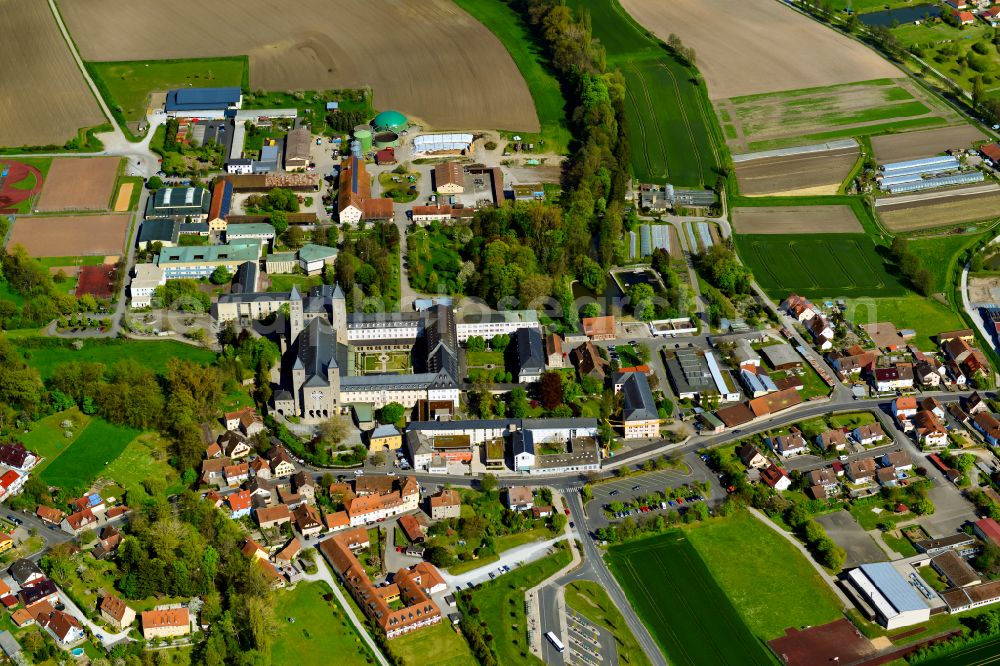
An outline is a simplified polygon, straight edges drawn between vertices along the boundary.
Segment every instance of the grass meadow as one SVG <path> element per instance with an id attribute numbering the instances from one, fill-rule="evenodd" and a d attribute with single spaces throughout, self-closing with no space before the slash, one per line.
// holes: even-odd
<path id="1" fill-rule="evenodd" d="M 170 340 L 153 340 L 147 341 L 108 339 L 86 340 L 82 349 L 77 350 L 72 347 L 71 341 L 32 337 L 18 339 L 19 348 L 28 363 L 38 370 L 44 380 L 52 376 L 57 366 L 70 362 L 99 362 L 110 366 L 124 358 L 134 358 L 158 373 L 163 373 L 170 358 L 186 359 L 202 364 L 208 364 L 214 361 L 216 355 L 213 351 Z"/>
<path id="2" fill-rule="evenodd" d="M 277 593 L 275 597 L 275 613 L 277 629 L 272 650 L 272 659 L 275 664 L 299 664 L 322 663 L 335 657 L 339 666 L 351 666 L 371 663 L 371 652 L 348 619 L 345 610 L 338 605 L 336 600 L 326 601 L 323 596 L 331 593 L 329 586 L 323 581 L 299 582 L 294 589 Z"/>
<path id="3" fill-rule="evenodd" d="M 248 59 L 242 56 L 202 59 L 181 59 L 146 61 L 89 62 L 85 65 L 109 106 L 121 122 L 142 120 L 145 116 L 150 93 L 184 87 L 242 87 L 248 76 L 249 68 Z"/>
<path id="4" fill-rule="evenodd" d="M 113 425 L 101 419 L 92 419 L 68 447 L 41 472 L 40 478 L 48 484 L 80 491 L 88 487 L 95 477 L 104 472 L 108 466 L 120 456 L 130 442 L 141 433 L 136 429 Z"/>
<path id="5" fill-rule="evenodd" d="M 463 637 L 454 630 L 448 620 L 435 625 L 392 640 L 389 644 L 390 652 L 402 661 L 403 666 L 421 666 L 431 662 L 437 666 L 462 666 L 475 663 L 475 659 Z"/>
<path id="6" fill-rule="evenodd" d="M 960 316 L 947 306 L 936 300 L 911 293 L 903 297 L 883 298 L 869 298 L 847 299 L 845 316 L 851 321 L 859 324 L 886 321 L 893 322 L 898 329 L 909 328 L 916 330 L 917 335 L 913 342 L 920 350 L 933 351 L 937 349 L 932 337 L 943 331 L 954 330 L 968 326 Z"/>
<path id="7" fill-rule="evenodd" d="M 526 141 L 533 142 L 536 137 L 544 141 L 546 151 L 565 153 L 572 138 L 566 123 L 566 105 L 559 82 L 549 68 L 544 52 L 520 17 L 507 3 L 500 0 L 456 0 L 456 4 L 477 19 L 500 40 L 516 64 L 530 91 L 542 130 L 538 135 L 520 133 Z"/>
<path id="8" fill-rule="evenodd" d="M 736 236 L 736 243 L 743 261 L 749 266 L 761 287 L 775 298 L 782 298 L 793 291 L 809 298 L 840 297 L 870 297 L 903 296 L 909 292 L 898 278 L 891 274 L 872 240 L 866 234 L 760 234 Z"/>
<path id="9" fill-rule="evenodd" d="M 697 187 L 716 184 L 721 134 L 703 84 L 695 81 L 694 71 L 675 60 L 658 39 L 635 22 L 615 0 L 570 0 L 569 4 L 575 11 L 586 10 L 591 16 L 593 35 L 605 46 L 609 69 L 618 68 L 624 76 L 627 86 L 626 109 L 633 175 L 644 182 L 662 182 L 666 180 L 678 186 Z"/>

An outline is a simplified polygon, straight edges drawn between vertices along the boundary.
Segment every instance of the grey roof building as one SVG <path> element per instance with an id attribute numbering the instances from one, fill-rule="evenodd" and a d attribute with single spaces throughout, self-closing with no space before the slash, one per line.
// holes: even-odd
<path id="1" fill-rule="evenodd" d="M 521 328 L 517 330 L 515 338 L 518 370 L 517 379 L 519 383 L 530 383 L 538 381 L 545 370 L 545 358 L 541 333 L 537 328 Z"/>
<path id="2" fill-rule="evenodd" d="M 615 385 L 620 387 L 623 397 L 623 421 L 638 421 L 655 420 L 659 418 L 654 398 L 646 375 L 640 372 L 619 373 L 615 380 Z"/>
<path id="3" fill-rule="evenodd" d="M 159 242 L 166 246 L 171 245 L 177 245 L 180 233 L 180 224 L 177 220 L 169 219 L 147 219 L 142 222 L 139 233 L 138 242 L 140 246 L 149 243 Z"/>
<path id="4" fill-rule="evenodd" d="M 23 586 L 27 582 L 34 576 L 40 576 L 44 577 L 44 574 L 38 566 L 33 561 L 23 558 L 12 563 L 8 568 L 8 572 L 12 578 L 19 586 Z"/>
<path id="5" fill-rule="evenodd" d="M 146 218 L 185 217 L 207 217 L 210 208 L 211 198 L 207 190 L 200 187 L 174 187 L 172 188 L 162 188 L 156 191 L 155 195 L 148 200 L 146 212 Z"/>
<path id="6" fill-rule="evenodd" d="M 678 349 L 675 355 L 666 359 L 666 368 L 672 384 L 678 397 L 682 399 L 695 396 L 704 391 L 713 391 L 716 387 L 711 375 L 710 368 L 704 355 L 692 349 Z"/>

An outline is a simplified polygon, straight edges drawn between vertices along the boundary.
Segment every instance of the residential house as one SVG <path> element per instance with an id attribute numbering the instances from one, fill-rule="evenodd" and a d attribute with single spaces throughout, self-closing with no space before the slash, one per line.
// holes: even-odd
<path id="1" fill-rule="evenodd" d="M 15 561 L 9 566 L 7 571 L 10 576 L 19 587 L 24 587 L 45 578 L 44 574 L 34 561 L 23 558 Z"/>
<path id="2" fill-rule="evenodd" d="M 250 515 L 252 506 L 252 496 L 250 490 L 242 490 L 230 494 L 226 499 L 230 512 L 231 519 L 238 519 Z"/>
<path id="3" fill-rule="evenodd" d="M 406 537 L 412 543 L 422 543 L 425 539 L 423 528 L 414 516 L 410 514 L 406 514 L 399 517 L 398 524 Z"/>
<path id="4" fill-rule="evenodd" d="M 39 504 L 36 510 L 36 516 L 44 522 L 53 525 L 59 525 L 65 516 L 65 512 L 55 508 L 54 508 Z"/>
<path id="5" fill-rule="evenodd" d="M 350 519 L 346 511 L 340 511 L 324 515 L 324 523 L 330 532 L 337 531 L 350 527 Z"/>
<path id="6" fill-rule="evenodd" d="M 272 477 L 278 478 L 283 477 L 290 476 L 295 473 L 295 466 L 289 453 L 281 446 L 274 446 L 268 452 Z"/>
<path id="7" fill-rule="evenodd" d="M 792 293 L 780 305 L 780 309 L 785 312 L 791 317 L 801 323 L 811 320 L 818 314 L 817 310 L 809 300 Z"/>
<path id="8" fill-rule="evenodd" d="M 958 403 L 950 403 L 947 409 L 950 415 L 960 424 L 965 425 L 970 421 L 971 417 Z"/>
<path id="9" fill-rule="evenodd" d="M 876 480 L 880 486 L 888 488 L 896 487 L 899 485 L 897 475 L 895 468 L 890 466 L 878 469 L 876 473 Z"/>
<path id="10" fill-rule="evenodd" d="M 556 369 L 565 367 L 565 358 L 562 346 L 562 338 L 556 333 L 552 333 L 545 336 L 545 363 L 548 368 Z"/>
<path id="11" fill-rule="evenodd" d="M 517 373 L 517 382 L 523 384 L 529 384 L 539 381 L 546 367 L 543 341 L 541 333 L 538 328 L 521 328 L 516 331 L 514 338 Z"/>
<path id="12" fill-rule="evenodd" d="M 610 316 L 591 317 L 583 318 L 581 322 L 583 330 L 583 334 L 591 340 L 612 340 L 616 338 L 616 333 L 615 316 Z"/>
<path id="13" fill-rule="evenodd" d="M 975 23 L 975 15 L 968 11 L 960 11 L 952 9 L 951 13 L 954 18 L 961 26 L 972 25 Z M 948 0 L 949 4 L 961 0 Z"/>
<path id="14" fill-rule="evenodd" d="M 780 455 L 784 458 L 802 454 L 808 452 L 808 446 L 800 431 L 794 430 L 791 433 L 773 438 L 770 440 L 772 448 L 776 454 Z"/>
<path id="15" fill-rule="evenodd" d="M 14 443 L 12 444 L 0 444 L 0 464 L 22 472 L 28 471 L 34 467 L 38 460 L 37 456 L 33 452 L 29 451 L 20 443 Z"/>
<path id="16" fill-rule="evenodd" d="M 300 471 L 292 477 L 296 492 L 307 502 L 315 502 L 315 483 L 312 476 L 304 471 Z"/>
<path id="17" fill-rule="evenodd" d="M 122 540 L 122 534 L 114 525 L 105 525 L 101 530 L 98 536 L 99 538 L 98 542 L 92 550 L 92 555 L 97 559 L 106 559 L 116 552 Z"/>
<path id="18" fill-rule="evenodd" d="M 219 484 L 224 483 L 224 469 L 232 463 L 228 457 L 219 457 L 203 460 L 202 463 L 202 471 L 201 482 L 205 484 Z"/>
<path id="19" fill-rule="evenodd" d="M 875 422 L 859 426 L 852 431 L 852 435 L 856 441 L 866 447 L 881 441 L 886 437 L 880 424 Z"/>
<path id="20" fill-rule="evenodd" d="M 252 476 L 263 480 L 267 480 L 271 478 L 271 474 L 269 462 L 265 458 L 258 456 L 249 463 L 249 469 Z"/>
<path id="21" fill-rule="evenodd" d="M 113 594 L 104 596 L 100 605 L 100 612 L 102 617 L 119 631 L 126 629 L 133 623 L 136 617 L 135 611 L 130 607 L 119 597 Z"/>
<path id="22" fill-rule="evenodd" d="M 259 526 L 263 529 L 280 526 L 280 525 L 291 521 L 291 514 L 287 505 L 283 504 L 272 507 L 256 508 L 255 515 Z"/>
<path id="23" fill-rule="evenodd" d="M 970 329 L 957 329 L 959 330 L 947 331 L 939 333 L 937 338 L 940 345 L 955 339 L 962 339 L 971 343 L 974 339 L 974 332 Z"/>
<path id="24" fill-rule="evenodd" d="M 1000 442 L 1000 422 L 992 414 L 987 411 L 981 411 L 974 416 L 973 421 L 973 426 L 977 431 L 981 433 L 988 443 L 995 446 Z"/>
<path id="25" fill-rule="evenodd" d="M 872 367 L 876 360 L 875 355 L 869 352 L 864 352 L 854 355 L 838 355 L 830 357 L 831 363 L 835 370 L 840 372 L 847 377 L 853 377 L 859 375 Z"/>
<path id="26" fill-rule="evenodd" d="M 228 466 L 224 469 L 224 473 L 226 484 L 230 487 L 235 487 L 248 480 L 250 475 L 248 463 L 240 463 Z"/>
<path id="27" fill-rule="evenodd" d="M 770 487 L 778 491 L 782 491 L 786 490 L 790 487 L 791 482 L 789 477 L 785 470 L 773 464 L 771 464 L 760 471 L 760 480 Z"/>
<path id="28" fill-rule="evenodd" d="M 872 384 L 876 390 L 881 393 L 890 392 L 906 389 L 912 389 L 914 384 L 912 366 L 901 364 L 897 364 L 896 366 L 884 368 L 876 368 L 872 373 Z"/>
<path id="29" fill-rule="evenodd" d="M 59 595 L 58 590 L 54 582 L 46 578 L 42 578 L 31 583 L 30 585 L 22 586 L 17 596 L 21 603 L 28 607 L 39 602 L 44 600 L 51 604 L 55 604 L 59 602 Z"/>
<path id="30" fill-rule="evenodd" d="M 520 512 L 528 511 L 534 506 L 534 499 L 532 487 L 522 486 L 515 486 L 507 489 L 506 493 L 507 505 L 510 510 Z"/>
<path id="31" fill-rule="evenodd" d="M 913 423 L 916 435 L 918 440 L 924 448 L 934 448 L 947 446 L 949 441 L 947 431 L 939 419 L 935 412 L 931 411 L 922 410 L 913 417 Z"/>
<path id="32" fill-rule="evenodd" d="M 738 454 L 743 464 L 749 469 L 760 469 L 766 467 L 769 463 L 768 459 L 763 454 L 754 444 L 746 443 L 739 449 Z"/>
<path id="33" fill-rule="evenodd" d="M 881 464 L 886 467 L 892 467 L 899 471 L 906 471 L 912 469 L 913 464 L 909 454 L 902 450 L 896 450 L 883 454 L 880 460 Z"/>
<path id="34" fill-rule="evenodd" d="M 79 621 L 72 615 L 64 611 L 54 610 L 47 614 L 40 614 L 35 617 L 36 623 L 47 631 L 55 640 L 60 647 L 67 648 L 77 644 L 86 637 Z"/>
<path id="35" fill-rule="evenodd" d="M 817 436 L 817 443 L 823 451 L 835 450 L 839 451 L 845 449 L 848 443 L 847 436 L 845 432 L 841 429 L 830 429 Z"/>
<path id="36" fill-rule="evenodd" d="M 965 410 L 971 417 L 981 413 L 989 411 L 989 407 L 978 392 L 974 392 L 966 399 L 965 406 Z"/>
<path id="37" fill-rule="evenodd" d="M 809 488 L 813 490 L 813 497 L 820 499 L 825 499 L 835 494 L 840 484 L 837 474 L 832 468 L 823 468 L 810 471 L 808 475 Z M 819 494 L 815 489 L 820 490 Z"/>
<path id="38" fill-rule="evenodd" d="M 911 427 L 908 421 L 913 415 L 917 413 L 917 401 L 915 397 L 911 396 L 902 396 L 893 401 L 891 409 L 894 416 L 901 427 L 908 429 Z"/>
<path id="39" fill-rule="evenodd" d="M 69 515 L 63 520 L 61 525 L 64 530 L 74 535 L 78 535 L 87 529 L 94 527 L 98 522 L 98 518 L 94 514 L 91 509 L 88 508 L 83 510 Z"/>
<path id="40" fill-rule="evenodd" d="M 222 450 L 223 455 L 233 460 L 248 456 L 251 452 L 251 448 L 243 435 L 234 431 L 228 430 L 221 434 L 217 440 Z"/>
<path id="41" fill-rule="evenodd" d="M 460 517 L 461 497 L 456 491 L 449 489 L 442 489 L 439 493 L 432 495 L 428 498 L 429 512 L 432 519 L 437 521 L 449 518 L 456 518 Z"/>
<path id="42" fill-rule="evenodd" d="M 0 498 L 5 499 L 12 497 L 20 493 L 29 477 L 27 473 L 22 474 L 12 469 L 7 469 L 0 477 Z"/>
<path id="43" fill-rule="evenodd" d="M 318 534 L 323 529 L 323 523 L 320 515 L 317 509 L 310 504 L 302 503 L 292 513 L 295 525 L 301 534 L 308 537 Z"/>
<path id="44" fill-rule="evenodd" d="M 294 559 L 302 551 L 302 545 L 297 537 L 293 537 L 281 550 L 276 553 L 274 557 L 275 563 L 285 569 L 289 569 Z"/>
<path id="45" fill-rule="evenodd" d="M 148 641 L 158 638 L 165 638 L 188 635 L 191 631 L 191 625 L 189 611 L 187 607 L 178 607 L 165 609 L 145 611 L 141 613 L 141 621 L 143 638 Z"/>
<path id="46" fill-rule="evenodd" d="M 874 479 L 877 469 L 874 459 L 870 458 L 865 458 L 850 462 L 846 467 L 846 474 L 849 480 L 855 484 L 864 484 L 871 483 Z"/>
<path id="47" fill-rule="evenodd" d="M 576 368 L 580 377 L 587 376 L 591 376 L 604 383 L 611 368 L 610 363 L 601 356 L 596 346 L 592 342 L 588 341 L 572 350 L 570 354 L 570 360 Z"/>
<path id="48" fill-rule="evenodd" d="M 817 315 L 808 322 L 807 327 L 812 336 L 817 347 L 824 351 L 832 348 L 833 344 L 834 330 L 824 317 Z"/>
<path id="49" fill-rule="evenodd" d="M 931 388 L 937 387 L 941 384 L 944 365 L 938 366 L 927 360 L 922 360 L 917 363 L 914 368 L 914 374 L 916 382 L 924 387 Z"/>
<path id="50" fill-rule="evenodd" d="M 416 510 L 419 505 L 419 488 L 415 478 L 411 476 L 403 478 L 380 476 L 360 476 L 355 479 L 354 497 L 343 500 L 352 526 L 358 526 L 372 523 L 398 515 Z"/>
<path id="51" fill-rule="evenodd" d="M 985 542 L 1000 546 L 1000 525 L 993 518 L 984 518 L 973 523 L 973 530 L 976 535 Z"/>
<path id="52" fill-rule="evenodd" d="M 945 354 L 953 361 L 960 364 L 968 358 L 972 356 L 973 350 L 970 344 L 965 339 L 959 338 L 955 338 L 943 343 L 942 347 Z"/>

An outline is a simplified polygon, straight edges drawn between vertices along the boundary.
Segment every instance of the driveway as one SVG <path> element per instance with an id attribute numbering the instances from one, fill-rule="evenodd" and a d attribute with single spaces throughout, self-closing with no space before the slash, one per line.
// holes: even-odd
<path id="1" fill-rule="evenodd" d="M 454 575 L 442 570 L 441 575 L 450 588 L 482 583 L 490 581 L 489 572 L 497 573 L 498 569 L 504 566 L 508 566 L 512 569 L 521 564 L 539 559 L 548 554 L 556 543 L 565 539 L 565 535 L 548 540 L 530 543 L 502 552 L 499 560 L 462 574 Z"/>
<path id="2" fill-rule="evenodd" d="M 854 567 L 864 564 L 887 561 L 888 557 L 872 538 L 854 519 L 845 509 L 837 512 L 817 517 L 816 520 L 825 528 L 828 535 L 834 542 L 846 551 L 845 567 Z"/>

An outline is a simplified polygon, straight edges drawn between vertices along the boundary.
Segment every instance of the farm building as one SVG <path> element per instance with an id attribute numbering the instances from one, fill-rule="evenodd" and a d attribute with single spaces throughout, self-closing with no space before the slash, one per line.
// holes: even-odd
<path id="1" fill-rule="evenodd" d="M 667 200 L 673 206 L 679 205 L 699 207 L 706 207 L 715 204 L 715 193 L 710 190 L 699 190 L 677 189 L 670 183 L 666 184 L 664 192 Z"/>
<path id="2" fill-rule="evenodd" d="M 224 180 L 218 180 L 213 187 L 210 207 L 208 215 L 209 232 L 216 232 L 225 231 L 227 226 L 227 218 L 231 212 L 233 187 L 231 182 Z"/>
<path id="3" fill-rule="evenodd" d="M 1000 145 L 994 142 L 995 143 L 988 143 L 980 146 L 979 151 L 983 157 L 989 160 L 995 164 L 1000 164 Z"/>
<path id="4" fill-rule="evenodd" d="M 303 171 L 309 166 L 311 157 L 310 153 L 311 143 L 311 135 L 308 129 L 304 127 L 299 127 L 289 132 L 286 137 L 284 163 L 286 171 Z"/>
<path id="5" fill-rule="evenodd" d="M 242 93 L 239 87 L 224 87 L 222 88 L 197 88 L 172 90 L 167 93 L 165 110 L 169 116 L 184 116 L 206 111 L 223 111 L 240 108 L 242 104 Z"/>
<path id="6" fill-rule="evenodd" d="M 275 239 L 275 229 L 272 225 L 265 223 L 244 223 L 242 224 L 228 225 L 225 238 L 227 242 L 251 240 L 258 240 L 269 243 Z"/>
<path id="7" fill-rule="evenodd" d="M 930 616 L 930 609 L 913 588 L 891 564 L 884 563 L 864 564 L 848 573 L 848 579 L 853 585 L 855 590 L 870 608 L 880 624 L 890 630 L 927 621 Z"/>
<path id="8" fill-rule="evenodd" d="M 390 219 L 393 215 L 393 200 L 388 198 L 371 198 L 371 180 L 367 172 L 364 161 L 356 157 L 352 157 L 343 161 L 340 172 L 339 181 L 339 203 L 338 210 L 341 222 L 357 223 L 362 220 Z"/>
<path id="9" fill-rule="evenodd" d="M 387 131 L 398 132 L 404 130 L 408 127 L 408 119 L 401 113 L 394 110 L 387 110 L 376 115 L 371 124 L 372 128 L 376 131 Z"/>
<path id="10" fill-rule="evenodd" d="M 388 165 L 392 165 L 396 164 L 395 152 L 394 148 L 388 147 L 377 152 L 375 157 L 377 165 L 381 166 Z"/>
<path id="11" fill-rule="evenodd" d="M 434 181 L 435 191 L 440 194 L 458 194 L 464 192 L 464 171 L 461 165 L 456 162 L 445 162 L 434 167 Z"/>
<path id="12" fill-rule="evenodd" d="M 880 182 L 880 188 L 893 194 L 928 189 L 950 185 L 978 182 L 983 181 L 983 174 L 977 171 L 958 173 L 963 167 L 957 158 L 947 155 L 942 155 L 901 162 L 889 163 L 882 166 L 882 176 Z"/>
<path id="13" fill-rule="evenodd" d="M 926 179 L 912 179 L 902 182 L 882 183 L 882 188 L 892 194 L 904 193 L 949 186 L 975 183 L 984 181 L 984 174 L 978 170 L 968 172 L 945 175 Z"/>
<path id="14" fill-rule="evenodd" d="M 202 221 L 207 218 L 211 202 L 211 198 L 205 188 L 197 187 L 177 187 L 175 188 L 162 188 L 156 191 L 155 195 L 149 199 L 146 212 L 146 218 L 163 218 L 180 217 Z"/>
<path id="15" fill-rule="evenodd" d="M 471 149 L 474 137 L 468 133 L 448 133 L 446 134 L 427 134 L 414 137 L 413 146 L 414 153 L 459 153 Z"/>

